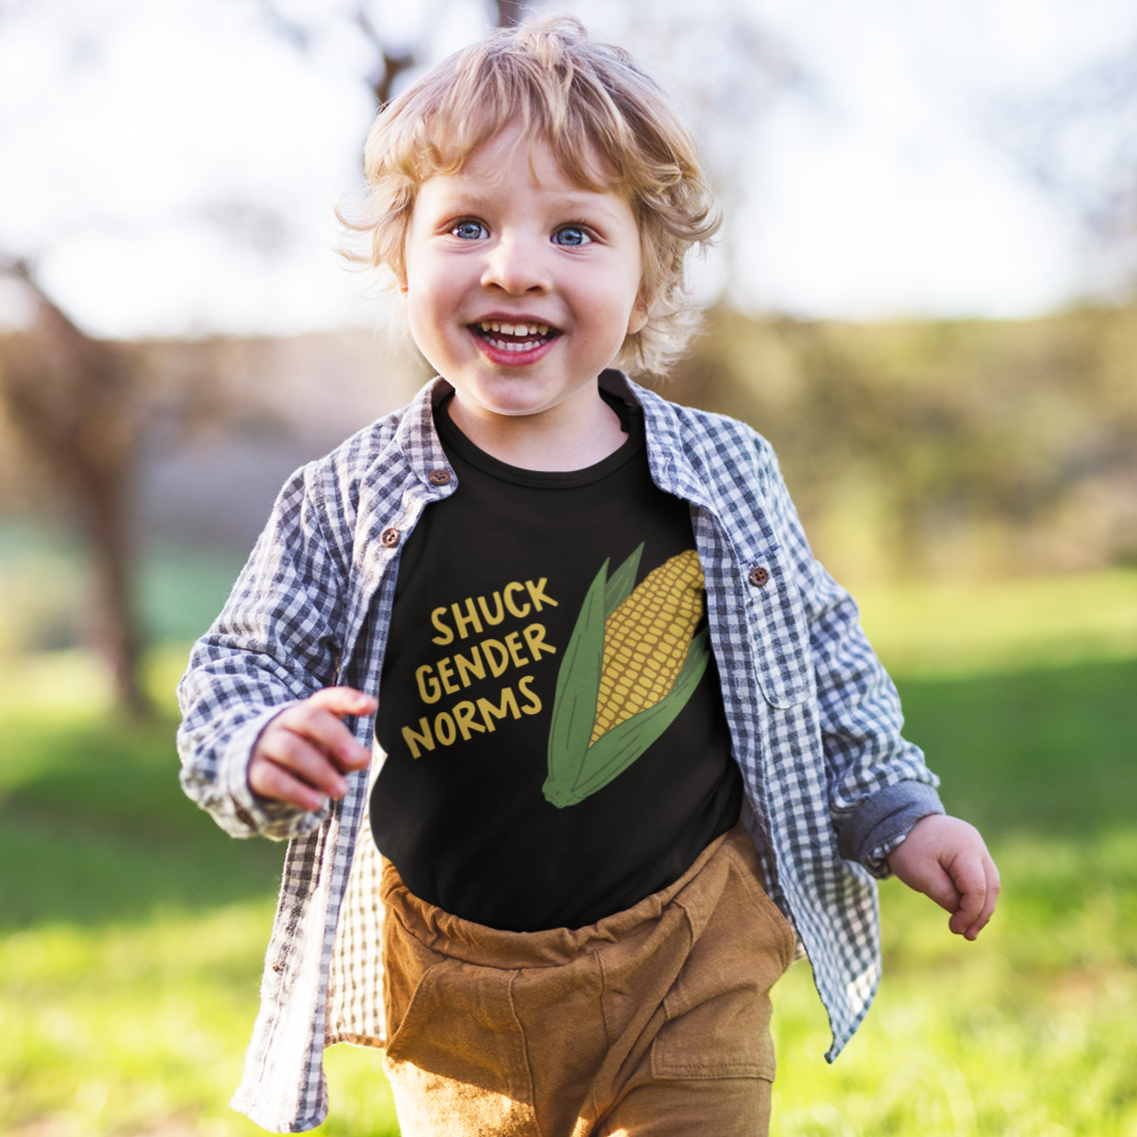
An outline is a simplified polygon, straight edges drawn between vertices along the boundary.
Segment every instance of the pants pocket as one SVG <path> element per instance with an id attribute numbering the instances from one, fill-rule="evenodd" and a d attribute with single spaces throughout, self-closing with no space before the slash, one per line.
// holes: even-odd
<path id="1" fill-rule="evenodd" d="M 517 972 L 480 966 L 451 958 L 419 939 L 407 923 L 397 887 L 385 895 L 387 910 L 383 926 L 384 1003 L 386 1012 L 387 1040 L 384 1066 L 395 1094 L 397 1110 L 404 1133 L 457 1134 L 461 1137 L 498 1131 L 472 1124 L 463 1130 L 463 1120 L 478 1116 L 483 1095 L 493 1111 L 505 1108 L 504 1103 L 531 1100 L 531 1089 L 517 1073 L 527 1074 L 524 1042 L 517 1027 L 511 989 Z M 438 1128 L 430 1115 L 453 1119 L 450 1128 Z"/>
<path id="2" fill-rule="evenodd" d="M 424 970 L 410 991 L 409 999 L 393 1000 L 387 1006 L 387 1037 L 386 1054 L 391 1061 L 404 1061 L 416 1040 L 436 1017 L 437 1003 L 434 990 L 436 974 L 440 965 L 433 965 Z"/>
<path id="3" fill-rule="evenodd" d="M 773 1081 L 776 1067 L 770 1024 L 771 1012 L 770 989 L 786 970 L 793 957 L 793 934 L 787 921 L 765 893 L 749 865 L 733 850 L 723 849 L 734 861 L 727 886 L 664 1001 L 665 1020 L 652 1044 L 652 1071 L 655 1077 L 693 1079 L 748 1077 Z"/>
<path id="4" fill-rule="evenodd" d="M 430 991 L 432 974 L 444 961 L 444 957 L 430 950 L 405 928 L 397 912 L 389 906 L 382 928 L 382 972 L 386 1049 L 389 1054 L 398 1049 L 413 1022 L 423 1018 L 423 1003 Z"/>

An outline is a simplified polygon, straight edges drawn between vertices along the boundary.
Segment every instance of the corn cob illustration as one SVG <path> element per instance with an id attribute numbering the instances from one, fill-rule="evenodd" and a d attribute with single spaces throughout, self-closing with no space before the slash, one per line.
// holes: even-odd
<path id="1" fill-rule="evenodd" d="M 634 762 L 665 730 L 684 707 L 704 673 L 709 659 L 706 628 L 691 638 L 703 614 L 703 577 L 695 550 L 687 550 L 652 571 L 636 589 L 632 590 L 643 545 L 608 580 L 606 560 L 587 594 L 559 671 L 549 742 L 549 775 L 542 789 L 546 798 L 559 809 L 577 803 L 606 785 Z"/>
<path id="2" fill-rule="evenodd" d="M 639 586 L 608 616 L 605 626 L 604 652 L 595 721 L 589 744 L 594 744 L 602 735 L 640 711 L 660 701 L 670 692 L 686 657 L 694 631 L 703 613 L 703 574 L 694 548 L 675 556 L 651 572 Z"/>

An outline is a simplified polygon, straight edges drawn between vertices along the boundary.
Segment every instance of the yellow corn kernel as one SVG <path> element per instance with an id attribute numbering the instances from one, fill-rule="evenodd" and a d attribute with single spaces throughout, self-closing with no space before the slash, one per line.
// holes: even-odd
<path id="1" fill-rule="evenodd" d="M 662 700 L 669 693 L 683 665 L 694 631 L 703 615 L 703 575 L 696 551 L 690 548 L 652 571 L 606 619 L 603 662 L 594 727 L 589 745 L 622 722 Z"/>

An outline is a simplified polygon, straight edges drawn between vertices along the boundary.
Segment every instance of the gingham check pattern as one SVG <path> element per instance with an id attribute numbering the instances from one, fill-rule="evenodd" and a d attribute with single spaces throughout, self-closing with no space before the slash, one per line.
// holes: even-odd
<path id="1" fill-rule="evenodd" d="M 317 1126 L 328 1112 L 321 1051 L 332 1040 L 379 1045 L 383 1031 L 376 852 L 363 825 L 369 786 L 366 772 L 350 776 L 348 794 L 318 816 L 259 800 L 247 789 L 246 768 L 252 744 L 268 719 L 287 704 L 337 682 L 377 693 L 400 549 L 380 542 L 380 533 L 394 527 L 404 540 L 425 507 L 459 488 L 431 484 L 428 473 L 448 465 L 432 424 L 432 405 L 449 387 L 436 379 L 410 405 L 356 435 L 326 458 L 301 469 L 282 490 L 269 521 L 217 622 L 195 647 L 179 691 L 184 719 L 178 738 L 184 789 L 232 835 L 290 839 L 278 910 L 266 960 L 260 1010 L 234 1106 L 271 1131 L 296 1132 Z M 870 850 L 866 867 L 841 859 L 837 835 L 870 814 L 890 786 L 935 803 L 935 782 L 918 750 L 900 737 L 901 716 L 894 688 L 861 633 L 855 603 L 813 559 L 769 445 L 741 423 L 672 404 L 608 371 L 601 383 L 644 408 L 650 469 L 659 488 L 690 501 L 726 711 L 749 800 L 744 816 L 765 863 L 772 896 L 792 922 L 810 958 L 833 1031 L 832 1060 L 863 1019 L 880 977 L 875 875 L 883 875 L 882 857 L 899 838 Z M 361 743 L 371 744 L 373 721 L 359 718 L 352 725 Z M 755 565 L 771 574 L 762 588 L 748 582 Z"/>

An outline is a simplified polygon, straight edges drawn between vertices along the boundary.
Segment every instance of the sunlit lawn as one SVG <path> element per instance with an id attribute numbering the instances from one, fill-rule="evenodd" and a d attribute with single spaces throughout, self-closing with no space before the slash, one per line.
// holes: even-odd
<path id="1" fill-rule="evenodd" d="M 900 678 L 912 736 L 929 750 L 949 807 L 981 823 L 993 842 L 1006 887 L 998 918 L 975 945 L 948 936 L 941 912 L 891 881 L 882 889 L 887 977 L 868 1022 L 833 1068 L 825 1065 L 826 1027 L 804 963 L 795 966 L 776 992 L 779 1062 L 774 1133 L 787 1137 L 854 1134 L 1137 1137 L 1137 661 L 1114 632 L 1132 610 L 1134 573 L 1099 589 L 1077 582 L 1089 614 L 1074 632 L 1045 625 L 1051 594 L 1000 594 L 973 639 L 977 675 L 968 675 L 958 636 L 941 661 L 925 655 Z M 96 673 L 82 657 L 59 654 L 21 662 L 0 675 L 0 1130 L 30 1137 L 109 1134 L 229 1135 L 261 1132 L 227 1108 L 251 1025 L 282 849 L 267 842 L 232 843 L 179 795 L 168 720 L 146 730 L 127 729 L 106 716 Z M 337 1046 L 327 1054 L 334 1112 L 321 1132 L 356 1137 L 396 1132 L 375 1053 Z M 887 596 L 869 598 L 865 622 L 886 655 L 897 648 L 921 610 L 935 638 L 957 625 L 925 594 L 914 617 L 909 594 L 890 613 Z M 155 660 L 154 684 L 167 692 L 179 661 L 175 651 Z"/>

